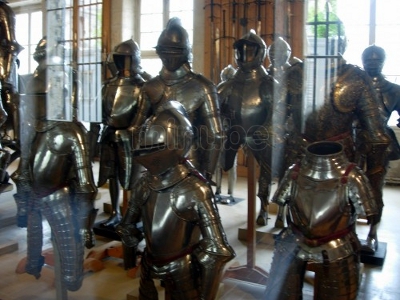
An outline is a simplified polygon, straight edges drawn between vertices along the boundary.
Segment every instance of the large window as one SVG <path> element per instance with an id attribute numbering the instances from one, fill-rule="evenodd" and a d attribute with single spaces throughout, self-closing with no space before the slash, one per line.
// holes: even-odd
<path id="1" fill-rule="evenodd" d="M 158 74 L 162 66 L 161 61 L 156 54 L 154 48 L 157 44 L 158 39 L 168 20 L 173 17 L 177 17 L 181 19 L 183 27 L 187 30 L 191 43 L 193 40 L 193 0 L 182 1 L 180 0 L 151 0 L 153 1 L 142 0 L 140 3 L 140 31 L 139 41 L 142 53 L 142 65 L 144 70 L 154 76 Z"/>
<path id="2" fill-rule="evenodd" d="M 361 55 L 365 48 L 373 44 L 384 48 L 386 52 L 386 61 L 383 69 L 383 73 L 387 79 L 395 83 L 400 84 L 400 71 L 398 59 L 398 53 L 400 53 L 400 19 L 397 14 L 400 10 L 400 0 L 308 0 L 307 5 L 307 34 L 318 38 L 311 43 L 315 50 L 307 50 L 307 61 L 313 60 L 309 65 L 313 66 L 315 72 L 334 61 L 338 53 L 338 47 L 340 47 L 340 38 L 344 38 L 347 44 L 342 53 L 347 62 L 362 67 Z M 320 77 L 314 76 L 314 91 L 312 97 L 309 86 L 305 94 L 311 95 L 307 99 L 307 103 L 314 101 L 313 106 L 319 105 L 316 101 L 321 98 L 318 93 L 324 94 L 327 91 L 321 91 L 320 87 L 325 86 L 329 88 L 330 83 L 317 82 L 320 80 L 325 81 Z M 398 116 L 395 111 L 389 121 L 389 125 L 396 125 Z M 323 44 L 322 48 L 324 53 L 318 52 L 317 40 Z M 307 39 L 309 47 L 311 39 L 309 35 Z M 324 74 L 325 78 L 330 78 L 329 74 Z"/>

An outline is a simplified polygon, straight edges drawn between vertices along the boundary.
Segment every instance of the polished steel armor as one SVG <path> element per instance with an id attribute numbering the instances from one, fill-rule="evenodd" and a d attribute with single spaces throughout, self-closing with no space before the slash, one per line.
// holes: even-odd
<path id="1" fill-rule="evenodd" d="M 136 160 L 142 164 L 148 171 L 134 186 L 127 211 L 117 229 L 124 243 L 130 247 L 136 247 L 142 238 L 142 234 L 135 225 L 142 219 L 146 246 L 141 263 L 140 299 L 159 299 L 152 279 L 161 279 L 167 291 L 173 299 L 215 299 L 224 265 L 236 255 L 227 241 L 215 203 L 212 189 L 203 175 L 198 172 L 186 158 L 192 146 L 193 130 L 187 114 L 182 104 L 176 101 L 169 101 L 158 107 L 154 115 L 147 120 L 141 129 L 137 145 L 133 153 Z"/>
<path id="2" fill-rule="evenodd" d="M 29 151 L 23 152 L 18 170 L 14 174 L 17 181 L 17 193 L 15 197 L 18 208 L 19 226 L 23 227 L 27 226 L 27 253 L 26 272 L 38 278 L 44 263 L 44 258 L 41 253 L 43 240 L 42 215 L 48 220 L 52 233 L 52 237 L 55 247 L 59 252 L 62 283 L 68 290 L 74 291 L 80 288 L 83 278 L 84 247 L 93 247 L 95 242 L 92 227 L 97 211 L 94 207 L 94 199 L 97 193 L 97 189 L 94 183 L 85 127 L 75 119 L 71 122 L 49 121 L 46 115 L 46 103 L 52 99 L 45 99 L 49 91 L 52 87 L 47 84 L 46 75 L 46 67 L 48 63 L 61 62 L 49 56 L 45 55 L 39 55 L 39 65 L 32 78 L 28 83 L 24 97 L 24 110 L 27 114 L 28 123 L 22 139 Z M 40 43 L 46 41 L 42 39 Z"/>
<path id="3" fill-rule="evenodd" d="M 349 162 L 343 150 L 343 146 L 337 142 L 324 141 L 310 144 L 305 151 L 305 155 L 301 162 L 292 166 L 286 173 L 271 201 L 279 205 L 288 207 L 288 227 L 283 229 L 276 241 L 273 260 L 266 289 L 265 299 L 301 299 L 303 282 L 307 263 L 312 264 L 316 277 L 314 291 L 314 299 L 356 299 L 360 280 L 360 263 L 359 252 L 361 246 L 355 232 L 355 225 L 357 217 L 357 211 L 363 210 L 367 217 L 372 230 L 377 221 L 378 211 L 371 186 L 363 171 L 354 164 Z"/>
<path id="4" fill-rule="evenodd" d="M 167 101 L 174 100 L 178 101 L 184 105 L 194 129 L 195 134 L 192 149 L 189 156 L 189 160 L 194 164 L 197 169 L 209 179 L 211 179 L 214 173 L 221 150 L 223 139 L 223 132 L 221 123 L 217 91 L 215 85 L 201 74 L 197 74 L 193 72 L 190 65 L 191 51 L 187 32 L 180 24 L 179 19 L 173 18 L 168 23 L 165 29 L 160 36 L 156 48 L 157 53 L 162 61 L 163 65 L 159 75 L 146 82 L 143 87 L 143 98 L 140 102 L 137 115 L 133 125 L 136 130 L 143 124 L 144 120 L 155 112 L 158 107 Z"/>
<path id="5" fill-rule="evenodd" d="M 132 150 L 132 133 L 129 128 L 134 118 L 138 108 L 138 100 L 141 89 L 145 81 L 140 74 L 143 72 L 141 66 L 141 55 L 139 47 L 136 42 L 131 39 L 121 43 L 114 48 L 113 55 L 113 63 L 117 71 L 117 76 L 109 80 L 104 84 L 102 92 L 102 101 L 103 129 L 100 139 L 100 165 L 98 186 L 103 186 L 108 180 L 112 209 L 110 217 L 101 224 L 104 226 L 115 226 L 121 219 L 119 197 L 120 184 L 124 190 L 130 190 L 132 182 L 136 181 L 139 177 L 142 169 L 138 164 L 133 163 L 131 152 Z"/>
<path id="6" fill-rule="evenodd" d="M 19 119 L 18 108 L 19 104 L 18 83 L 18 76 L 17 72 L 18 64 L 17 55 L 24 48 L 17 43 L 15 32 L 15 14 L 11 8 L 7 5 L 7 1 L 0 1 L 0 85 L 1 91 L 0 114 L 1 140 L 10 143 L 11 148 L 15 150 L 19 150 Z M 8 182 L 8 175 L 6 171 L 10 160 L 10 154 L 0 143 L 0 194 Z"/>
<path id="7" fill-rule="evenodd" d="M 274 103 L 273 94 L 274 80 L 267 73 L 262 64 L 266 56 L 266 44 L 252 29 L 234 44 L 238 69 L 233 77 L 218 86 L 218 92 L 221 104 L 221 114 L 224 124 L 227 124 L 227 139 L 223 148 L 222 163 L 224 170 L 230 170 L 234 165 L 237 152 L 241 146 L 245 146 L 246 150 L 252 152 L 260 166 L 260 171 L 258 195 L 261 201 L 261 209 L 256 222 L 260 225 L 267 225 L 268 200 L 274 171 L 272 168 L 272 150 L 273 140 L 280 135 L 281 127 L 272 125 L 273 112 L 282 112 L 278 109 L 274 110 Z"/>
<path id="8" fill-rule="evenodd" d="M 216 188 L 215 195 L 217 202 L 220 202 L 224 204 L 228 204 L 236 201 L 233 196 L 234 188 L 237 178 L 237 155 L 236 157 L 232 168 L 228 170 L 228 186 L 227 190 L 228 196 L 226 199 L 221 196 L 222 188 L 222 178 L 223 168 L 221 164 L 221 160 L 219 161 L 218 166 L 216 170 L 215 183 L 216 181 Z M 221 70 L 220 76 L 221 82 L 217 86 L 217 90 L 222 83 L 234 76 L 237 70 L 230 64 Z M 229 124 L 223 121 L 223 128 L 225 132 L 229 129 Z"/>

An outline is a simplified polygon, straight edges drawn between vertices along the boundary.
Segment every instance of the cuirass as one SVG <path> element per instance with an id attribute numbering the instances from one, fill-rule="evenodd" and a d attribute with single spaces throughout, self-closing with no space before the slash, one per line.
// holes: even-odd
<path id="1" fill-rule="evenodd" d="M 293 197 L 289 207 L 290 218 L 292 223 L 308 238 L 312 239 L 329 236 L 334 233 L 348 228 L 352 221 L 352 217 L 350 204 L 348 203 L 347 186 L 340 183 L 340 179 L 334 179 L 322 181 L 317 181 L 307 177 L 299 176 L 292 188 Z"/>
<path id="2" fill-rule="evenodd" d="M 103 124 L 116 128 L 127 128 L 131 123 L 136 113 L 141 84 L 132 82 L 132 79 L 126 78 L 121 78 L 107 84 L 103 97 Z"/>
<path id="3" fill-rule="evenodd" d="M 149 252 L 155 257 L 168 259 L 169 258 L 178 256 L 184 251 L 198 243 L 200 236 L 200 231 L 197 225 L 198 217 L 195 207 L 196 201 L 192 200 L 196 198 L 196 191 L 191 183 L 186 182 L 193 179 L 187 178 L 172 188 L 159 191 L 152 190 L 143 208 L 142 213 L 143 226 Z"/>
<path id="4" fill-rule="evenodd" d="M 69 185 L 70 172 L 72 163 L 71 156 L 76 145 L 74 134 L 68 134 L 68 130 L 73 131 L 77 129 L 72 122 L 71 124 L 61 124 L 43 132 L 37 132 L 32 147 L 31 165 L 32 175 L 32 187 L 36 194 L 43 197 L 53 192 L 58 189 Z M 62 127 L 60 131 L 60 126 Z"/>
<path id="5" fill-rule="evenodd" d="M 271 113 L 272 105 L 272 82 L 267 75 L 247 79 L 241 78 L 239 71 L 232 80 L 228 82 L 219 93 L 222 101 L 221 108 L 221 114 L 229 120 L 230 126 L 234 126 L 237 125 L 244 129 L 247 134 L 252 134 L 248 131 L 254 131 L 257 127 L 259 125 L 265 124 Z M 229 94 L 225 94 L 227 90 Z"/>
<path id="6" fill-rule="evenodd" d="M 155 97 L 150 99 L 155 110 L 161 104 L 171 100 L 175 100 L 181 103 L 185 108 L 193 125 L 195 126 L 200 123 L 204 123 L 199 118 L 201 117 L 199 109 L 202 105 L 205 111 L 207 109 L 205 103 L 206 99 L 208 99 L 208 94 L 212 92 L 212 88 L 209 83 L 201 77 L 191 73 L 188 73 L 181 79 L 169 84 L 158 77 L 158 84 L 153 83 L 152 85 L 159 85 L 163 88 L 161 97 L 159 98 Z"/>

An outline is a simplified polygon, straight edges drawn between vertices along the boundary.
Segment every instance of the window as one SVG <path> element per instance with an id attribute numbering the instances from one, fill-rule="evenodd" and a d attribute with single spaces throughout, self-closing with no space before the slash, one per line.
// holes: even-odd
<path id="1" fill-rule="evenodd" d="M 397 12 L 400 11 L 400 1 L 394 0 L 308 0 L 307 5 L 307 20 L 311 26 L 312 17 L 319 14 L 320 18 L 313 24 L 314 28 L 320 26 L 318 22 L 327 21 L 326 14 L 327 10 L 332 12 L 330 20 L 329 30 L 338 30 L 339 19 L 345 37 L 347 42 L 343 56 L 347 62 L 362 67 L 361 55 L 364 49 L 370 45 L 375 44 L 385 49 L 386 53 L 386 61 L 383 69 L 383 73 L 387 79 L 395 83 L 400 84 L 400 69 L 398 59 L 398 55 L 400 51 L 400 19 Z M 326 49 L 333 52 L 329 53 L 315 53 L 317 58 L 323 55 L 333 55 L 334 51 L 335 43 L 331 43 Z M 388 125 L 396 125 L 398 116 L 397 113 L 393 113 Z M 315 87 L 320 87 L 321 83 L 315 82 Z"/>
<path id="2" fill-rule="evenodd" d="M 141 49 L 142 57 L 142 66 L 145 71 L 154 76 L 161 70 L 162 64 L 154 49 L 157 43 L 159 37 L 166 25 L 168 20 L 173 17 L 177 17 L 181 19 L 183 27 L 187 30 L 191 44 L 193 41 L 193 1 L 169 0 L 153 0 L 151 1 L 140 1 L 140 35 L 138 41 Z"/>

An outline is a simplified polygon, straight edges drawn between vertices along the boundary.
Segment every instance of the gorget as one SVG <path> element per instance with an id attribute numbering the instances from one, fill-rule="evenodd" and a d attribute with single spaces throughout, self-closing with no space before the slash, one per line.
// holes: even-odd
<path id="1" fill-rule="evenodd" d="M 331 179 L 339 179 L 344 173 L 349 163 L 343 151 L 337 153 L 322 155 L 316 155 L 306 151 L 306 154 L 301 164 L 302 168 L 301 173 L 302 176 L 307 177 L 311 180 L 316 181 L 325 181 Z"/>
<path id="2" fill-rule="evenodd" d="M 175 84 L 184 82 L 185 81 L 190 80 L 190 77 L 184 78 L 191 72 L 191 68 L 188 64 L 184 64 L 179 68 L 176 71 L 172 72 L 168 71 L 165 67 L 163 67 L 159 74 L 159 77 L 164 84 L 168 86 L 171 86 Z"/>
<path id="3" fill-rule="evenodd" d="M 175 185 L 179 182 L 186 178 L 189 174 L 190 172 L 186 165 L 182 164 L 178 164 L 178 165 L 170 169 L 164 173 L 156 176 L 149 173 L 148 178 L 148 182 L 150 189 L 157 191 L 160 191 L 168 188 Z"/>
<path id="4" fill-rule="evenodd" d="M 253 81 L 257 82 L 261 81 L 258 79 L 268 76 L 268 74 L 266 70 L 263 66 L 261 66 L 248 72 L 244 72 L 243 70 L 239 69 L 233 78 L 238 79 L 241 81 Z"/>

